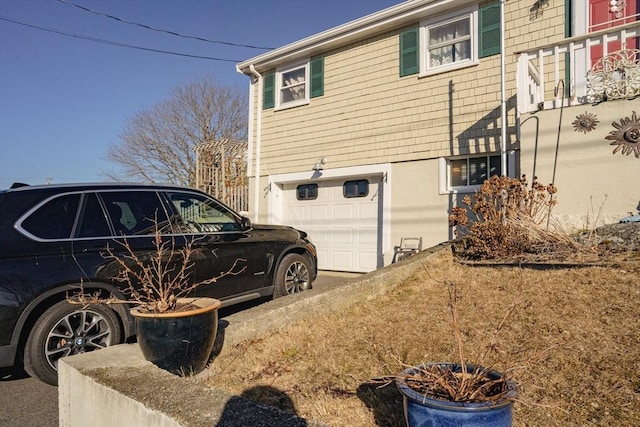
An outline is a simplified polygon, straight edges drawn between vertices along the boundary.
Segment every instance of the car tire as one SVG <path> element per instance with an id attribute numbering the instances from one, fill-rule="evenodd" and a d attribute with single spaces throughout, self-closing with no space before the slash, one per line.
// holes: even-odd
<path id="1" fill-rule="evenodd" d="M 311 277 L 311 263 L 308 258 L 302 255 L 293 253 L 286 255 L 282 260 L 279 265 L 276 272 L 274 286 L 274 292 L 273 297 L 276 298 L 290 294 L 301 292 L 312 288 Z"/>
<path id="2" fill-rule="evenodd" d="M 24 369 L 31 376 L 53 385 L 57 385 L 58 379 L 57 365 L 60 358 L 71 355 L 83 353 L 120 343 L 123 333 L 119 317 L 112 309 L 99 305 L 82 306 L 68 303 L 67 301 L 61 301 L 48 309 L 41 315 L 35 323 L 26 342 L 24 350 Z"/>

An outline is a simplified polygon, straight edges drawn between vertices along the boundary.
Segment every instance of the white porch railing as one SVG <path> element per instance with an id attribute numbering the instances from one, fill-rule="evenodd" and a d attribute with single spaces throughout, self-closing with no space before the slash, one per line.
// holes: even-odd
<path id="1" fill-rule="evenodd" d="M 617 85 L 616 93 L 621 93 L 626 97 L 640 95 L 640 59 L 636 45 L 640 32 L 640 20 L 632 23 L 616 27 L 566 39 L 560 43 L 547 45 L 529 51 L 515 52 L 518 58 L 517 69 L 517 93 L 519 114 L 538 110 L 558 108 L 564 100 L 565 106 L 597 102 L 607 99 L 605 80 L 609 80 Z M 603 59 L 592 65 L 592 47 L 599 47 Z M 625 51 L 622 55 L 612 55 L 610 44 L 618 41 L 616 52 Z M 615 56 L 624 57 L 626 62 L 612 60 Z M 634 41 L 634 46 L 627 45 L 630 41 Z M 613 69 L 607 70 L 607 65 L 610 69 L 613 62 Z M 624 90 L 619 89 L 622 83 Z M 563 89 L 569 90 L 563 94 Z M 626 69 L 620 69 L 623 65 Z"/>

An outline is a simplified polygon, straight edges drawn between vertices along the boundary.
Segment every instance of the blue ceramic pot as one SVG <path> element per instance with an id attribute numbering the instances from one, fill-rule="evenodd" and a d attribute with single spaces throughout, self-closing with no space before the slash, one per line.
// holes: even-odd
<path id="1" fill-rule="evenodd" d="M 450 369 L 454 372 L 461 372 L 461 365 L 452 363 L 436 363 L 405 369 L 396 381 L 396 385 L 403 396 L 403 400 L 406 422 L 408 427 L 434 427 L 438 426 L 473 427 L 487 426 L 498 427 L 510 427 L 512 423 L 512 401 L 516 396 L 516 384 L 512 381 L 507 382 L 508 390 L 507 397 L 496 402 L 472 403 L 454 402 L 431 398 L 419 393 L 408 386 L 403 377 L 414 374 L 421 368 L 428 366 L 441 366 Z M 489 379 L 497 379 L 501 377 L 500 373 L 491 370 L 488 374 Z M 467 365 L 467 372 L 472 373 L 476 367 L 472 365 Z"/>
<path id="2" fill-rule="evenodd" d="M 177 375 L 190 375 L 199 373 L 204 369 L 209 359 L 217 333 L 219 300 L 211 298 L 181 298 L 179 302 L 189 302 L 198 308 L 193 310 L 177 312 L 157 313 L 144 313 L 132 308 L 131 313 L 136 319 L 136 333 L 138 342 L 145 358 L 159 367 Z"/>

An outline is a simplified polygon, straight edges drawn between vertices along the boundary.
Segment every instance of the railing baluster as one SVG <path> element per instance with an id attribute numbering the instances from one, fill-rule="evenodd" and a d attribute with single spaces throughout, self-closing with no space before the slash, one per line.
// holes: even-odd
<path id="1" fill-rule="evenodd" d="M 566 77 L 569 81 L 565 83 L 569 89 L 567 100 L 567 105 L 573 105 L 593 101 L 590 94 L 591 90 L 587 84 L 588 71 L 592 68 L 592 48 L 600 47 L 597 53 L 603 57 L 613 54 L 613 50 L 617 51 L 626 49 L 629 45 L 628 39 L 640 37 L 640 22 L 634 22 L 620 27 L 607 29 L 588 34 L 577 36 L 560 43 L 545 46 L 526 52 L 519 53 L 522 64 L 518 68 L 518 73 L 523 73 L 517 77 L 519 95 L 527 99 L 518 102 L 522 112 L 533 111 L 542 106 L 549 108 L 559 107 L 560 98 L 555 95 L 549 103 L 545 103 L 547 76 L 545 69 L 545 57 L 551 57 L 553 62 L 555 83 Z M 561 71 L 569 66 L 569 73 L 565 76 L 560 75 Z M 611 42 L 617 45 L 619 40 L 619 48 L 610 47 Z M 568 53 L 569 58 L 565 61 L 564 53 Z"/>

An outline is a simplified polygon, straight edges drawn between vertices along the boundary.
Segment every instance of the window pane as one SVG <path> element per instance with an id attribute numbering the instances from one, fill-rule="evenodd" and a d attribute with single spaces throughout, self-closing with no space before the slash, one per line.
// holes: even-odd
<path id="1" fill-rule="evenodd" d="M 480 185 L 488 178 L 487 173 L 487 157 L 483 157 L 479 158 L 473 158 L 469 159 L 469 185 Z"/>
<path id="2" fill-rule="evenodd" d="M 282 88 L 287 87 L 302 83 L 304 83 L 305 79 L 305 68 L 303 67 L 294 70 L 282 73 Z"/>
<path id="3" fill-rule="evenodd" d="M 457 160 L 451 160 L 450 165 L 451 187 L 464 186 L 468 185 L 467 180 L 467 159 L 461 159 Z"/>
<path id="4" fill-rule="evenodd" d="M 489 177 L 496 175 L 498 176 L 502 175 L 501 166 L 501 157 L 499 156 L 491 156 L 490 159 L 490 166 Z"/>
<path id="5" fill-rule="evenodd" d="M 305 184 L 297 186 L 296 191 L 296 196 L 298 200 L 313 200 L 317 199 L 318 195 L 318 184 Z"/>
<path id="6" fill-rule="evenodd" d="M 457 21 L 449 25 L 453 27 L 454 38 L 459 39 L 467 37 L 470 35 L 470 23 L 468 17 Z"/>
<path id="7" fill-rule="evenodd" d="M 169 193 L 169 198 L 180 216 L 182 226 L 188 231 L 195 233 L 202 232 L 207 233 L 225 231 L 236 231 L 240 229 L 235 217 L 231 212 L 214 200 L 203 195 L 188 193 Z"/>
<path id="8" fill-rule="evenodd" d="M 71 237 L 72 230 L 75 220 L 80 197 L 79 193 L 70 195 L 64 195 L 51 200 L 39 208 L 21 223 L 22 227 L 28 232 L 37 237 L 44 239 L 67 239 Z"/>
<path id="9" fill-rule="evenodd" d="M 103 192 L 99 194 L 103 200 L 116 235 L 145 235 L 154 234 L 157 228 L 163 228 L 168 221 L 164 207 L 156 192 L 150 191 L 128 191 L 126 192 Z"/>
<path id="10" fill-rule="evenodd" d="M 85 194 L 84 201 L 84 207 L 78 228 L 77 237 L 103 237 L 112 236 L 103 210 L 98 201 L 97 196 L 93 193 Z"/>
<path id="11" fill-rule="evenodd" d="M 470 22 L 469 17 L 464 18 L 447 24 L 429 27 L 428 51 L 429 59 L 428 67 L 432 68 L 452 63 L 471 59 L 471 45 Z"/>
<path id="12" fill-rule="evenodd" d="M 453 62 L 467 60 L 471 59 L 471 44 L 470 40 L 457 43 L 453 46 Z"/>
<path id="13" fill-rule="evenodd" d="M 306 76 L 306 67 L 302 67 L 297 69 L 282 73 L 281 76 L 281 102 L 285 103 L 301 99 L 305 99 L 306 84 L 305 80 Z"/>
<path id="14" fill-rule="evenodd" d="M 453 51 L 451 46 L 446 46 L 444 47 L 438 48 L 430 50 L 430 60 L 429 67 L 435 67 L 447 64 L 453 62 Z"/>
<path id="15" fill-rule="evenodd" d="M 369 190 L 369 181 L 365 180 L 346 181 L 343 186 L 343 194 L 345 198 L 367 197 Z"/>
<path id="16" fill-rule="evenodd" d="M 452 40 L 454 36 L 452 27 L 445 25 L 430 28 L 429 33 L 430 37 L 429 41 L 429 45 L 432 46 L 446 43 Z"/>

